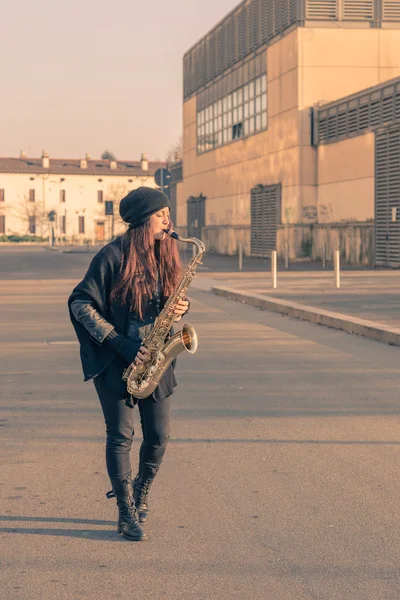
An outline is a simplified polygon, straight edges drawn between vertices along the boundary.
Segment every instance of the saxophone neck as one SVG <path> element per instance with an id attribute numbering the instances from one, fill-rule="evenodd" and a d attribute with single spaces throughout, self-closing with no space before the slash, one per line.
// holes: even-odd
<path id="1" fill-rule="evenodd" d="M 192 244 L 196 246 L 198 256 L 202 256 L 204 254 L 205 250 L 205 246 L 203 242 L 197 238 L 194 237 L 186 238 L 180 236 L 174 231 L 170 229 L 165 229 L 164 231 L 168 236 L 174 238 L 172 239 L 178 240 L 182 242 Z"/>

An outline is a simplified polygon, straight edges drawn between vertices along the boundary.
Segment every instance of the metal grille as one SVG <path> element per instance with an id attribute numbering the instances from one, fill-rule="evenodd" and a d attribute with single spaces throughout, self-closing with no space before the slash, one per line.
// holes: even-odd
<path id="1" fill-rule="evenodd" d="M 202 229 L 205 225 L 205 201 L 206 199 L 201 193 L 200 196 L 196 197 L 191 196 L 187 202 L 187 217 L 188 237 L 196 237 L 200 239 L 202 234 Z"/>
<path id="2" fill-rule="evenodd" d="M 400 267 L 400 127 L 377 132 L 375 150 L 375 262 L 377 266 Z"/>
<path id="3" fill-rule="evenodd" d="M 306 0 L 306 18 L 312 20 L 333 20 L 337 19 L 338 14 L 337 7 L 337 0 Z"/>
<path id="4" fill-rule="evenodd" d="M 280 221 L 281 205 L 281 184 L 267 186 L 259 185 L 251 190 L 251 255 L 261 257 L 270 256 L 271 251 L 276 248 L 276 235 L 277 225 Z"/>
<path id="5" fill-rule="evenodd" d="M 344 20 L 374 20 L 374 0 L 343 0 L 343 16 Z"/>
<path id="6" fill-rule="evenodd" d="M 236 63 L 284 32 L 295 24 L 304 25 L 304 19 L 315 21 L 369 21 L 380 28 L 382 22 L 400 22 L 400 0 L 245 0 L 225 17 L 222 21 L 185 54 L 183 61 L 184 79 L 184 99 L 187 99 Z"/>
<path id="7" fill-rule="evenodd" d="M 400 0 L 383 0 L 383 11 L 382 20 L 387 21 L 400 22 Z"/>
<path id="8" fill-rule="evenodd" d="M 205 36 L 190 50 L 186 53 L 183 60 L 184 74 L 184 98 L 187 99 L 208 83 L 217 77 L 230 67 L 250 54 L 297 22 L 300 5 L 304 0 L 246 0 L 235 9 L 219 24 Z"/>
<path id="9" fill-rule="evenodd" d="M 314 145 L 325 144 L 363 134 L 400 121 L 400 77 L 370 89 L 369 93 L 364 91 L 324 106 L 314 111 Z"/>
<path id="10" fill-rule="evenodd" d="M 183 180 L 183 161 L 177 161 L 175 162 L 170 164 L 169 166 L 169 170 L 171 174 L 171 183 L 175 183 Z"/>

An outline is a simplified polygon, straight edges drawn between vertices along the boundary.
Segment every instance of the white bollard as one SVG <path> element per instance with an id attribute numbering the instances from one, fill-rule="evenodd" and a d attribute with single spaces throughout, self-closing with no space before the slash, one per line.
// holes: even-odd
<path id="1" fill-rule="evenodd" d="M 288 269 L 289 267 L 289 244 L 287 243 L 285 243 L 285 268 Z"/>
<path id="2" fill-rule="evenodd" d="M 340 253 L 337 249 L 334 253 L 334 264 L 335 282 L 336 288 L 340 288 Z"/>
<path id="3" fill-rule="evenodd" d="M 243 265 L 243 246 L 240 242 L 238 252 L 238 270 L 241 271 L 242 271 Z"/>
<path id="4" fill-rule="evenodd" d="M 272 284 L 272 288 L 275 289 L 277 288 L 277 254 L 276 250 L 275 250 L 271 252 L 271 268 Z"/>

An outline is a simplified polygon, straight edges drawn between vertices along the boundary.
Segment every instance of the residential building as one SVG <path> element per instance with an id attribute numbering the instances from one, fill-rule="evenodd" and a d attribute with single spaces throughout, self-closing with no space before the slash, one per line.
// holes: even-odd
<path id="1" fill-rule="evenodd" d="M 53 229 L 55 238 L 66 242 L 81 243 L 85 240 L 104 242 L 126 229 L 119 216 L 119 201 L 131 190 L 141 186 L 157 187 L 154 178 L 155 171 L 166 164 L 158 162 L 149 162 L 144 153 L 140 161 L 110 160 L 96 160 L 87 155 L 82 159 L 52 159 L 44 150 L 41 158 L 30 158 L 22 151 L 19 158 L 0 158 L 0 235 L 34 235 L 46 238 Z"/>

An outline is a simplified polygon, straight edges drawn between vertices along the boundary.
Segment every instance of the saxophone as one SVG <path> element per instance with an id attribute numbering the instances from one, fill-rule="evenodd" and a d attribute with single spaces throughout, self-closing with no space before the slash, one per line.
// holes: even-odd
<path id="1" fill-rule="evenodd" d="M 144 363 L 139 365 L 132 363 L 124 372 L 122 378 L 126 382 L 128 391 L 133 397 L 141 399 L 150 396 L 158 385 L 167 368 L 176 357 L 184 350 L 193 355 L 196 351 L 198 346 L 197 335 L 192 325 L 185 323 L 180 331 L 167 340 L 166 339 L 173 325 L 175 318 L 174 311 L 179 301 L 185 298 L 187 290 L 195 275 L 196 270 L 205 252 L 205 245 L 198 238 L 182 238 L 175 232 L 171 230 L 164 230 L 168 236 L 186 243 L 194 244 L 194 254 L 187 266 L 175 291 L 168 299 L 164 307 L 157 318 L 151 331 L 145 338 L 142 343 L 150 352 L 150 359 Z"/>

